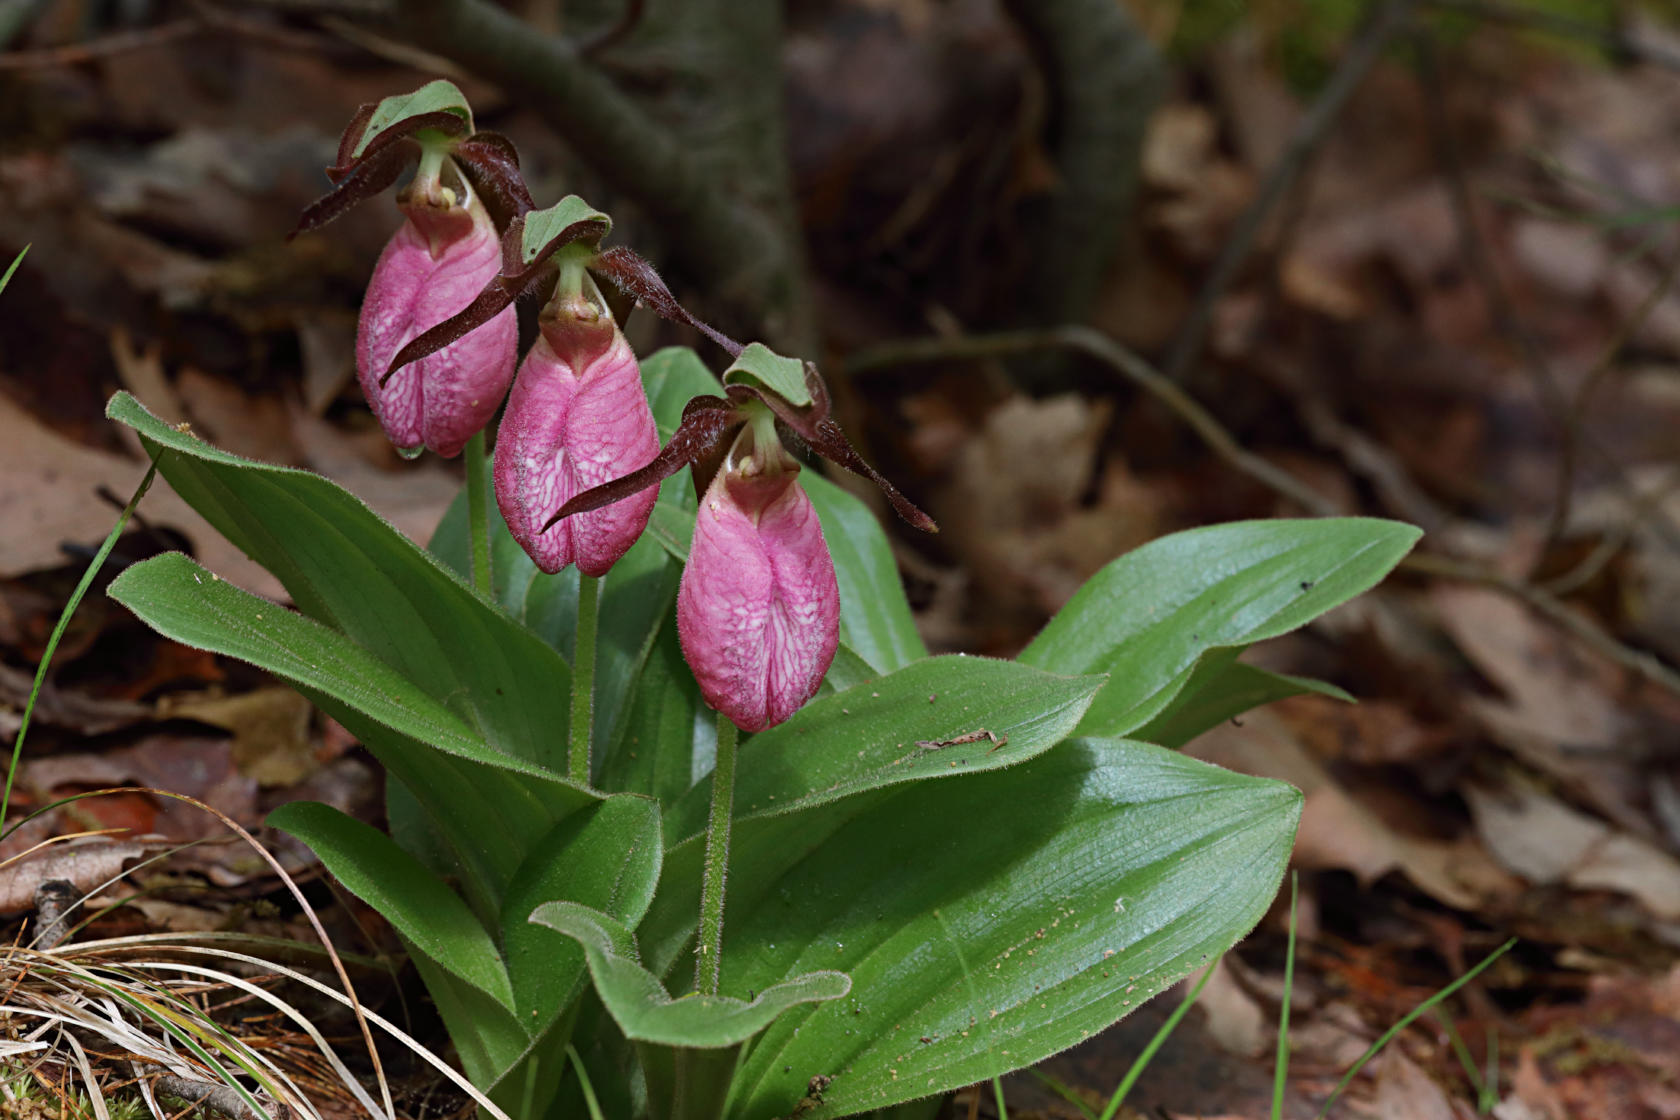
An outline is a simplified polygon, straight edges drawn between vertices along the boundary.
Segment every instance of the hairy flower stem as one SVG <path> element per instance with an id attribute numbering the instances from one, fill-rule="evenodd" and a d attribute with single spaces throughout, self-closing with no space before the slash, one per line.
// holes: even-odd
<path id="1" fill-rule="evenodd" d="M 465 469 L 467 481 L 467 501 L 471 555 L 471 570 L 473 586 L 482 597 L 489 599 L 494 598 L 489 545 L 487 480 L 485 438 L 481 429 L 470 437 L 465 447 Z"/>
<path id="2" fill-rule="evenodd" d="M 576 637 L 572 670 L 572 699 L 570 719 L 570 742 L 568 756 L 568 776 L 580 785 L 588 786 L 591 778 L 590 758 L 593 715 L 593 694 L 600 579 L 580 572 Z"/>
<path id="3" fill-rule="evenodd" d="M 721 936 L 733 800 L 733 787 L 738 731 L 735 724 L 720 712 L 717 716 L 717 745 L 707 837 L 699 931 L 698 991 L 704 995 L 718 995 L 721 973 Z"/>
<path id="4" fill-rule="evenodd" d="M 155 478 L 157 467 L 154 462 L 149 468 L 75 588 L 45 646 L 19 725 L 0 803 L 0 832 L 4 829 L 14 778 L 18 770 L 21 752 L 35 706 L 41 691 L 49 665 L 75 611 L 101 569 L 139 503 Z"/>

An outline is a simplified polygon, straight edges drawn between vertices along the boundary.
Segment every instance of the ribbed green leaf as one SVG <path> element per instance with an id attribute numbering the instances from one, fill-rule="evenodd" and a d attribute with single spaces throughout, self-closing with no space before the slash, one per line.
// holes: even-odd
<path id="1" fill-rule="evenodd" d="M 749 817 L 734 826 L 722 980 L 727 991 L 756 989 L 814 969 L 835 968 L 853 977 L 848 999 L 787 1012 L 757 1040 L 738 1071 L 733 1116 L 740 1120 L 787 1116 L 813 1076 L 832 1077 L 810 1118 L 837 1117 L 958 1087 L 1040 1060 L 1100 1031 L 1223 950 L 1249 931 L 1270 904 L 1289 853 L 1302 799 L 1284 784 L 1233 774 L 1152 745 L 1119 740 L 1075 740 L 1010 770 L 888 788 L 792 815 Z M 638 934 L 648 967 L 675 987 L 690 974 L 703 836 L 668 851 L 656 901 Z"/>
<path id="2" fill-rule="evenodd" d="M 535 635 L 477 597 L 462 580 L 400 534 L 344 489 L 314 473 L 248 461 L 221 451 L 149 414 L 127 393 L 117 393 L 107 408 L 108 415 L 137 429 L 171 487 L 222 533 L 280 580 L 300 610 L 345 635 L 457 716 L 493 749 L 559 773 L 565 770 L 569 671 L 561 658 Z"/>
<path id="3" fill-rule="evenodd" d="M 108 593 L 168 638 L 257 665 L 290 682 L 364 743 L 425 806 L 452 852 L 470 900 L 481 914 L 495 914 L 500 890 L 532 842 L 568 814 L 596 800 L 596 796 L 528 762 L 490 749 L 468 726 L 429 695 L 343 635 L 315 621 L 229 585 L 181 554 L 171 552 L 134 565 L 112 582 Z"/>
<path id="4" fill-rule="evenodd" d="M 632 702 L 620 713 L 620 735 L 602 765 L 598 780 L 601 789 L 640 792 L 668 803 L 675 801 L 711 770 L 716 754 L 715 714 L 703 703 L 696 680 L 684 660 L 673 616 L 665 621 L 643 666 Z"/>
<path id="5" fill-rule="evenodd" d="M 537 908 L 531 919 L 573 938 L 584 947 L 596 990 L 627 1038 L 673 1047 L 718 1048 L 736 1045 L 756 1035 L 779 1015 L 798 1004 L 843 998 L 851 987 L 845 974 L 829 970 L 809 973 L 768 985 L 750 1001 L 727 996 L 686 995 L 673 1000 L 660 981 L 637 961 L 631 933 L 608 915 L 574 903 L 554 902 Z"/>
<path id="6" fill-rule="evenodd" d="M 1407 553 L 1422 531 L 1401 523 L 1365 518 L 1239 522 L 1192 530 L 1156 540 L 1110 563 L 1087 582 L 1022 653 L 1020 660 L 1060 674 L 1108 672 L 1110 683 L 1097 697 L 1080 728 L 1082 734 L 1119 735 L 1137 730 L 1162 710 L 1188 679 L 1198 659 L 1208 650 L 1247 644 L 1286 633 L 1372 586 Z"/>
<path id="7" fill-rule="evenodd" d="M 953 778 L 1018 764 L 1052 747 L 1071 733 L 1104 680 L 1100 677 L 1060 677 L 1010 661 L 955 656 L 921 660 L 893 674 L 811 702 L 785 722 L 756 735 L 743 748 L 734 794 L 735 818 L 795 812 L 888 785 L 934 778 Z M 673 844 L 705 826 L 710 796 L 710 780 L 696 786 L 666 812 L 666 838 Z"/>
<path id="8" fill-rule="evenodd" d="M 563 821 L 533 849 L 511 882 L 504 903 L 501 928 L 509 973 L 522 1022 L 535 1034 L 548 1027 L 580 993 L 584 967 L 583 954 L 570 939 L 530 922 L 531 912 L 541 904 L 562 899 L 596 908 L 632 928 L 638 923 L 651 902 L 662 859 L 658 805 L 649 798 L 620 794 Z"/>
<path id="9" fill-rule="evenodd" d="M 1249 710 L 1280 699 L 1312 693 L 1352 703 L 1354 699 L 1342 689 L 1320 680 L 1274 673 L 1236 660 L 1242 647 L 1210 651 L 1197 664 L 1183 688 L 1161 712 L 1133 734 L 1136 739 L 1178 749 L 1202 733 Z"/>
<path id="10" fill-rule="evenodd" d="M 425 955 L 416 955 L 411 960 L 445 1025 L 465 1073 L 475 1086 L 489 1088 L 492 1098 L 516 1116 L 523 1085 L 511 1092 L 490 1090 L 506 1072 L 516 1067 L 531 1049 L 531 1037 L 513 1013 L 479 989 L 460 980 Z"/>
<path id="11" fill-rule="evenodd" d="M 491 935 L 456 894 L 382 832 L 328 805 L 300 800 L 281 806 L 265 822 L 302 840 L 342 884 L 392 923 L 413 949 L 432 958 L 441 967 L 490 996 L 509 1011 L 514 1009 L 514 994 L 505 965 Z"/>

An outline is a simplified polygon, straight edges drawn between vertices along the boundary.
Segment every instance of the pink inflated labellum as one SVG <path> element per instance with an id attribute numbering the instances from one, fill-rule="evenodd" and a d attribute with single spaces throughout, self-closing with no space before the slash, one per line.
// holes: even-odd
<path id="1" fill-rule="evenodd" d="M 647 465 L 659 452 L 658 435 L 635 358 L 626 340 L 604 308 L 579 301 L 546 310 L 541 320 L 541 335 L 520 367 L 498 435 L 494 471 L 497 502 L 512 535 L 543 572 L 554 573 L 574 562 L 587 576 L 603 576 L 644 532 L 657 496 L 657 488 L 644 489 L 605 506 L 558 521 L 552 518 L 571 497 Z"/>
<path id="2" fill-rule="evenodd" d="M 840 602 L 835 570 L 815 509 L 797 481 L 798 466 L 781 447 L 770 425 L 755 423 L 741 430 L 724 466 L 713 479 L 700 504 L 690 552 L 678 596 L 678 625 L 682 648 L 707 702 L 745 731 L 758 731 L 784 721 L 815 694 L 838 649 Z"/>
<path id="3" fill-rule="evenodd" d="M 422 447 L 449 458 L 459 453 L 467 439 L 487 425 L 508 390 L 517 357 L 517 320 L 511 307 L 447 346 L 403 367 L 381 383 L 393 356 L 411 339 L 462 311 L 497 274 L 500 266 L 500 242 L 488 213 L 457 175 L 455 188 L 435 180 L 414 183 L 399 200 L 407 219 L 380 256 L 361 309 L 357 343 L 358 376 L 366 398 L 389 438 L 404 454 L 417 454 Z"/>

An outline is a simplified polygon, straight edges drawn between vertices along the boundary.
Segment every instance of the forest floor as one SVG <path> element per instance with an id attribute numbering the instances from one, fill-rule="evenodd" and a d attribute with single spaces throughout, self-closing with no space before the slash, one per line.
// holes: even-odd
<path id="1" fill-rule="evenodd" d="M 1021 392 L 1021 364 L 966 359 L 908 365 L 893 347 L 911 336 L 961 337 L 960 278 L 936 273 L 1006 232 L 1010 193 L 1049 189 L 1017 96 L 987 100 L 997 119 L 962 122 L 917 83 L 890 107 L 874 98 L 839 26 L 789 68 L 798 95 L 789 104 L 814 117 L 798 160 L 839 403 L 874 459 L 945 526 L 940 538 L 896 543 L 923 632 L 934 649 L 1009 655 L 1102 563 L 1164 532 L 1219 520 L 1342 512 L 1401 518 L 1428 530 L 1419 553 L 1377 591 L 1249 656 L 1268 669 L 1329 679 L 1360 703 L 1301 696 L 1242 716 L 1186 748 L 1205 760 L 1290 781 L 1303 790 L 1287 1116 L 1310 1117 L 1378 1034 L 1510 938 L 1517 946 L 1440 1008 L 1409 1027 L 1351 1084 L 1334 1115 L 1406 1120 L 1680 1117 L 1680 297 L 1680 72 L 1652 62 L 1620 64 L 1489 26 L 1424 51 L 1394 43 L 1303 157 L 1291 147 L 1316 93 L 1292 89 L 1254 36 L 1234 35 L 1184 59 L 1148 133 L 1136 227 L 1091 325 L 1166 366 L 1193 348 L 1178 381 L 1248 458 L 1210 449 L 1179 408 L 1102 367 L 1069 364 L 1052 394 Z M 32 246 L 0 304 L 0 729 L 12 736 L 45 640 L 89 557 L 143 471 L 140 448 L 101 414 L 118 387 L 230 451 L 322 471 L 422 542 L 459 486 L 456 463 L 398 460 L 361 404 L 351 365 L 357 303 L 394 213 L 367 206 L 323 235 L 283 243 L 354 107 L 427 76 L 377 45 L 271 26 L 0 65 L 11 139 L 0 154 L 0 255 Z M 12 792 L 13 813 L 92 789 L 146 785 L 193 796 L 253 830 L 276 804 L 309 797 L 377 822 L 383 807 L 378 769 L 341 728 L 255 670 L 159 639 L 101 593 L 100 581 L 60 646 Z M 5 856 L 67 831 L 103 835 L 55 873 L 88 889 L 150 852 L 192 845 L 105 890 L 106 909 L 85 935 L 215 929 L 306 936 L 269 869 L 201 812 L 142 792 L 86 799 L 39 816 L 0 845 Z M 1268 1116 L 1289 913 L 1287 888 L 1258 931 L 1226 959 L 1127 1103 L 1148 1118 Z M 110 567 L 182 546 L 234 583 L 273 595 L 278 587 L 159 483 Z M 895 199 L 871 160 L 907 148 L 961 165 L 985 129 L 1015 134 L 995 197 Z M 1103 1099 L 1182 993 L 1167 995 L 1042 1071 L 1093 1102 Z M 873 45 L 912 60 L 975 34 L 925 3 L 860 3 Z M 326 884 L 302 847 L 265 835 L 322 908 L 346 951 L 379 956 L 396 945 L 376 914 Z M 535 178 L 563 179 L 567 153 L 531 114 L 471 83 L 482 121 L 515 137 Z M 1081 1115 L 1034 1076 L 1006 1080 L 1013 1117 Z M 0 879 L 0 914 L 27 918 L 35 883 Z M 1253 230 L 1252 250 L 1226 283 L 1209 283 L 1217 259 Z M 994 83 L 1020 82 L 1019 48 L 995 46 Z M 959 1094 L 951 1115 L 993 1115 L 990 1089 Z M 1281 163 L 1294 175 L 1275 208 L 1255 209 Z M 684 340 L 638 318 L 633 341 Z M 1680 57 L 1668 31 L 1640 31 Z M 73 37 L 48 22 L 41 43 Z"/>

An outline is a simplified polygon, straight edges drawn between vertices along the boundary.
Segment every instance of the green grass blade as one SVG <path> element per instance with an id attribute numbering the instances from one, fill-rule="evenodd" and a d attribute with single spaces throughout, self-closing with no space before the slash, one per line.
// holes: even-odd
<path id="1" fill-rule="evenodd" d="M 4 291 L 31 246 L 27 244 L 19 252 L 5 272 L 0 278 L 0 292 Z"/>
<path id="2" fill-rule="evenodd" d="M 1317 1120 L 1322 1120 L 1347 1086 L 1369 1060 L 1373 1057 L 1402 1030 L 1423 1014 L 1449 996 L 1487 968 L 1516 944 L 1518 938 L 1511 938 L 1463 975 L 1421 1003 L 1384 1033 L 1350 1068 L 1317 1114 Z"/>
<path id="3" fill-rule="evenodd" d="M 1221 961 L 1223 956 L 1208 967 L 1189 993 L 1157 1031 L 1145 1048 L 1140 1052 L 1115 1090 L 1099 1120 L 1111 1120 L 1117 1113 L 1121 1105 L 1156 1053 L 1196 1001 Z"/>
<path id="4" fill-rule="evenodd" d="M 581 1089 L 584 1097 L 590 1120 L 604 1120 L 599 1104 L 586 1069 L 574 1045 L 567 1043 L 566 1052 L 579 1079 Z"/>
<path id="5" fill-rule="evenodd" d="M 1085 1120 L 1098 1120 L 1097 1116 L 1074 1092 L 1071 1088 L 1058 1080 L 1044 1073 L 1035 1066 L 1028 1071 L 1043 1084 L 1076 1108 Z"/>
<path id="6" fill-rule="evenodd" d="M 1278 1030 L 1271 1116 L 1273 1120 L 1281 1120 L 1283 1101 L 1287 1078 L 1289 1054 L 1288 1037 L 1297 927 L 1298 873 L 1291 871 L 1291 901 L 1286 953 L 1286 964 Z"/>
<path id="7" fill-rule="evenodd" d="M 1496 1026 L 1490 1023 L 1487 1030 L 1487 1067 L 1478 1104 L 1478 1112 L 1483 1115 L 1491 1113 L 1500 1100 L 1499 1091 L 1499 1075 L 1498 1036 Z"/>
<path id="8" fill-rule="evenodd" d="M 74 613 L 121 535 L 137 505 L 152 483 L 157 471 L 155 463 L 147 471 L 133 495 L 120 513 L 116 522 L 89 565 L 66 605 L 45 647 L 20 723 L 7 773 L 3 796 L 0 800 L 0 832 L 3 832 L 11 794 L 22 749 L 36 703 L 49 665 Z"/>
<path id="9" fill-rule="evenodd" d="M 1434 1015 L 1446 1031 L 1451 1047 L 1461 1064 L 1471 1085 L 1476 1092 L 1478 1103 L 1485 1097 L 1485 1088 L 1481 1072 L 1477 1067 L 1467 1045 L 1458 1031 L 1449 1014 L 1438 1007 L 1434 1009 Z"/>

